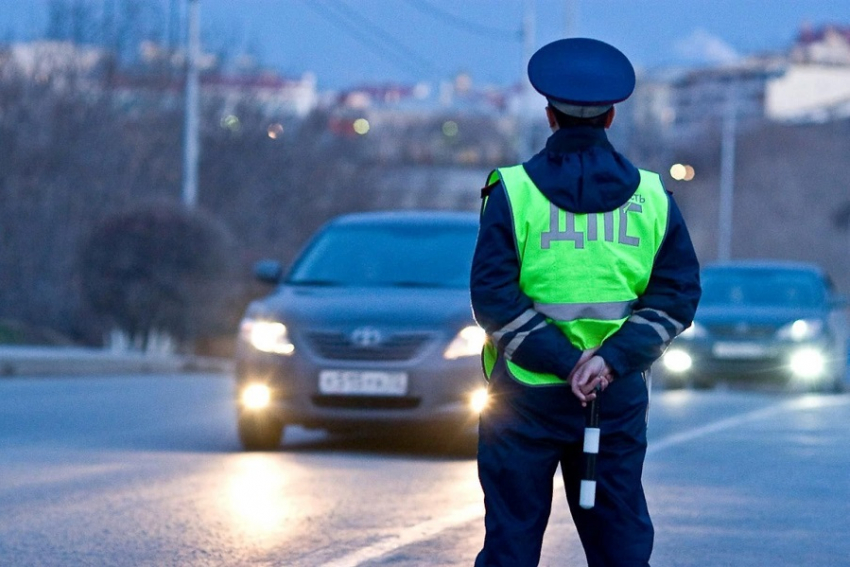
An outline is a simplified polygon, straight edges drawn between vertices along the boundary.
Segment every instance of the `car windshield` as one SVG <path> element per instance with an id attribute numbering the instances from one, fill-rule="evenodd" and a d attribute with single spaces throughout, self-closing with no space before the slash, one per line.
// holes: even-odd
<path id="1" fill-rule="evenodd" d="M 454 224 L 396 224 L 338 225 L 330 227 L 319 235 L 293 267 L 286 283 L 298 285 L 390 286 L 404 287 L 442 287 L 463 288 L 468 286 L 472 255 L 478 226 Z"/>
<path id="2" fill-rule="evenodd" d="M 817 275 L 807 272 L 787 270 L 759 269 L 734 270 L 730 269 L 704 271 L 701 278 L 703 292 L 700 305 L 729 305 L 779 307 L 816 307 L 824 302 L 825 294 L 822 282 Z"/>

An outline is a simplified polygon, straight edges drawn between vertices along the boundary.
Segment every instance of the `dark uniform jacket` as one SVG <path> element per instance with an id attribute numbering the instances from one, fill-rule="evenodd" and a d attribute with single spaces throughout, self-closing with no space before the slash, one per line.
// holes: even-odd
<path id="1" fill-rule="evenodd" d="M 670 195 L 668 229 L 654 263 L 647 288 L 634 305 L 632 315 L 618 331 L 606 340 L 597 352 L 611 367 L 616 377 L 647 370 L 674 337 L 691 324 L 700 295 L 699 266 L 690 238 L 680 211 Z M 603 128 L 576 127 L 559 129 L 548 139 L 545 149 L 523 164 L 527 173 L 544 195 L 559 208 L 576 213 L 593 213 L 613 210 L 627 202 L 639 183 L 640 175 L 636 167 L 613 149 Z M 533 309 L 533 303 L 519 288 L 520 267 L 515 243 L 513 223 L 504 187 L 500 182 L 484 189 L 489 196 L 481 218 L 481 224 L 471 272 L 471 299 L 475 319 L 491 337 L 529 309 Z M 554 324 L 529 332 L 546 318 L 539 314 L 526 324 L 499 337 L 500 352 L 519 333 L 528 333 L 509 358 L 528 370 L 551 373 L 566 379 L 582 354 Z"/>

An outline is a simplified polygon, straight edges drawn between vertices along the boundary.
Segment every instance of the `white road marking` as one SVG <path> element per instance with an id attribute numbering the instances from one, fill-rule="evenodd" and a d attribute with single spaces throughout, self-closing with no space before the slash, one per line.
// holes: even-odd
<path id="1" fill-rule="evenodd" d="M 648 456 L 672 447 L 721 431 L 734 428 L 749 422 L 758 420 L 776 414 L 788 411 L 794 411 L 818 407 L 844 405 L 850 402 L 850 398 L 843 396 L 839 397 L 835 396 L 805 396 L 793 400 L 787 401 L 714 422 L 707 425 L 678 433 L 651 442 L 647 451 Z"/>
<path id="2" fill-rule="evenodd" d="M 385 538 L 372 545 L 360 549 L 326 564 L 325 567 L 356 567 L 367 561 L 371 561 L 408 545 L 429 539 L 442 532 L 473 521 L 482 519 L 484 515 L 483 503 L 477 503 L 454 511 L 446 515 L 425 521 L 413 526 L 402 528 L 391 536 Z M 831 405 L 845 405 L 850 403 L 850 397 L 844 396 L 838 397 L 809 396 L 779 403 L 668 436 L 651 442 L 647 451 L 647 456 L 700 438 L 783 412 L 793 411 Z M 558 490 L 563 487 L 562 475 L 556 475 L 554 488 Z"/>
<path id="3" fill-rule="evenodd" d="M 403 528 L 395 534 L 367 547 L 363 548 L 343 557 L 325 564 L 324 567 L 355 567 L 367 561 L 376 559 L 382 556 L 413 543 L 426 540 L 446 530 L 483 518 L 484 514 L 483 502 L 456 510 L 446 515 L 423 522 L 411 527 Z"/>

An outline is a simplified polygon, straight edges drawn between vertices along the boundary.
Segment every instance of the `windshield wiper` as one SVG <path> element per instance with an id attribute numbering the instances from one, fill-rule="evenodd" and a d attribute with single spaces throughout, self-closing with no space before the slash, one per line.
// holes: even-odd
<path id="1" fill-rule="evenodd" d="M 448 287 L 447 284 L 438 282 L 409 281 L 393 281 L 388 283 L 388 285 L 393 287 L 416 288 L 439 288 Z"/>
<path id="2" fill-rule="evenodd" d="M 343 282 L 338 281 L 315 279 L 312 280 L 308 279 L 302 280 L 292 280 L 285 282 L 287 285 L 300 286 L 323 286 L 327 287 L 338 286 L 343 285 Z"/>

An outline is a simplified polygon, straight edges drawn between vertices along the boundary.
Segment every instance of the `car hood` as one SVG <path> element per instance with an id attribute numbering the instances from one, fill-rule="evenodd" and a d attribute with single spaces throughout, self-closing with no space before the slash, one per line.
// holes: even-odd
<path id="1" fill-rule="evenodd" d="M 452 326 L 462 327 L 473 323 L 468 289 L 430 288 L 343 287 L 284 286 L 274 294 L 253 302 L 247 312 L 247 316 L 277 319 L 290 326 L 333 327 L 371 324 L 404 328 L 428 328 Z"/>
<path id="2" fill-rule="evenodd" d="M 826 310 L 808 307 L 763 307 L 728 305 L 721 306 L 699 307 L 695 319 L 699 324 L 717 324 L 735 322 L 745 322 L 763 325 L 772 325 L 777 327 L 799 319 L 814 319 L 826 317 Z"/>

